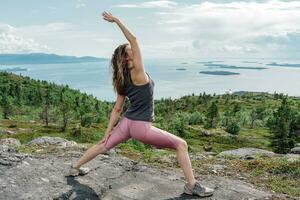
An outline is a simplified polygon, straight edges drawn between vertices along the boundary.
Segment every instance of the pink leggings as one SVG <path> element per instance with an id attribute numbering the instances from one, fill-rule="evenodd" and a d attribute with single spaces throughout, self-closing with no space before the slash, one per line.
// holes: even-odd
<path id="1" fill-rule="evenodd" d="M 144 143 L 152 145 L 159 149 L 164 148 L 176 149 L 180 143 L 184 142 L 181 138 L 168 132 L 153 126 L 152 127 L 152 122 L 136 120 L 132 120 L 124 116 L 119 122 L 113 129 L 111 134 L 105 142 L 105 148 L 108 150 L 114 147 L 118 144 L 126 141 L 131 138 L 138 140 Z"/>

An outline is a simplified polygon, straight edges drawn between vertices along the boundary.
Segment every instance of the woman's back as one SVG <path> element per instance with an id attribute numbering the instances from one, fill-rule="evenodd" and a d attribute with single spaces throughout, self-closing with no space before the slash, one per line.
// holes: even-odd
<path id="1" fill-rule="evenodd" d="M 127 111 L 126 111 L 124 116 L 130 119 L 135 120 L 150 121 L 154 121 L 154 103 L 153 96 L 154 86 L 155 84 L 147 72 L 146 73 L 149 78 L 149 80 L 146 84 L 140 85 L 135 85 L 132 80 L 130 75 L 130 82 L 126 87 L 125 92 L 126 90 L 126 95 L 129 99 L 130 103 L 130 106 Z"/>

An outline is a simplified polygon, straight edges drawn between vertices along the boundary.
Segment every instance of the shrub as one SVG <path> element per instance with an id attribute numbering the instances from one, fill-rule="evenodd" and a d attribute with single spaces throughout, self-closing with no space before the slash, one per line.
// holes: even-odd
<path id="1" fill-rule="evenodd" d="M 230 120 L 227 125 L 225 130 L 229 133 L 236 135 L 238 134 L 240 130 L 240 126 L 238 122 L 235 120 Z"/>
<path id="2" fill-rule="evenodd" d="M 192 113 L 191 113 L 189 117 L 188 124 L 193 125 L 198 125 L 203 124 L 204 120 L 204 118 L 203 114 L 197 111 Z"/>
<path id="3" fill-rule="evenodd" d="M 179 112 L 178 114 L 177 112 L 171 120 L 168 126 L 168 130 L 172 133 L 173 133 L 181 137 L 185 138 L 187 135 L 186 129 L 187 127 L 189 118 L 187 114 L 185 113 Z"/>
<path id="4" fill-rule="evenodd" d="M 91 115 L 87 114 L 85 114 L 82 119 L 81 124 L 83 127 L 90 127 L 93 121 L 93 117 Z"/>

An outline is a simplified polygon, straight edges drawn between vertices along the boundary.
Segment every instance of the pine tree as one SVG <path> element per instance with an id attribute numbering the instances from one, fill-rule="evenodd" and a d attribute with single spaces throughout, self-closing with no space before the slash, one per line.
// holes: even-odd
<path id="1" fill-rule="evenodd" d="M 290 149 L 294 146 L 294 141 L 291 134 L 291 133 L 292 111 L 290 103 L 288 100 L 287 96 L 283 97 L 283 98 L 280 106 L 274 114 L 272 118 L 269 120 L 268 125 L 271 130 L 273 134 L 272 138 L 271 145 L 276 153 L 288 153 Z"/>
<path id="2" fill-rule="evenodd" d="M 213 101 L 209 107 L 206 114 L 207 121 L 205 127 L 206 128 L 215 128 L 217 126 L 219 114 L 217 105 L 215 101 Z"/>
<path id="3" fill-rule="evenodd" d="M 90 113 L 92 110 L 91 103 L 90 103 L 88 98 L 87 95 L 83 95 L 82 99 L 81 100 L 79 110 L 80 120 L 81 126 L 85 127 L 89 127 L 91 125 L 92 121 L 92 115 L 91 117 Z"/>
<path id="4" fill-rule="evenodd" d="M 228 108 L 224 111 L 223 116 L 222 124 L 227 132 L 232 134 L 237 135 L 239 133 L 240 129 L 240 124 L 239 122 L 242 115 L 240 112 L 241 109 L 234 106 L 234 108 L 230 109 Z"/>
<path id="5" fill-rule="evenodd" d="M 43 103 L 44 107 L 42 113 L 42 119 L 44 120 L 46 128 L 47 126 L 48 128 L 49 122 L 49 112 L 52 100 L 51 92 L 50 94 L 51 88 L 48 86 L 47 85 L 43 98 Z"/>
<path id="6" fill-rule="evenodd" d="M 5 119 L 9 119 L 9 115 L 13 114 L 12 113 L 12 99 L 8 94 L 8 88 L 4 86 L 2 86 L 0 91 L 1 91 L 2 94 L 0 100 L 0 104 L 2 108 L 3 112 L 3 118 Z"/>
<path id="7" fill-rule="evenodd" d="M 70 116 L 71 104 L 71 99 L 66 90 L 66 88 L 62 88 L 62 90 L 60 92 L 60 96 L 59 101 L 60 105 L 59 106 L 62 116 L 63 126 L 62 124 L 61 130 L 62 132 L 66 131 Z"/>

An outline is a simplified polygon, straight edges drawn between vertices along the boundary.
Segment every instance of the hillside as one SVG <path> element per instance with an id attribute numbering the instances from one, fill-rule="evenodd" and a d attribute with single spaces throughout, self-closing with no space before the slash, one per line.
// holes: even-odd
<path id="1" fill-rule="evenodd" d="M 0 54 L 0 65 L 7 65 L 28 64 L 49 64 L 66 63 L 70 63 L 91 62 L 96 62 L 105 61 L 108 59 L 104 58 L 99 58 L 88 56 L 83 57 L 69 56 L 58 55 L 54 54 L 36 53 L 32 53 L 28 54 Z"/>
<path id="2" fill-rule="evenodd" d="M 300 176 L 300 163 L 299 156 L 295 154 L 299 142 L 300 118 L 300 98 L 279 94 L 240 92 L 235 94 L 213 95 L 204 93 L 188 95 L 175 100 L 165 99 L 155 100 L 155 121 L 153 125 L 168 131 L 181 137 L 187 141 L 194 169 L 198 177 L 203 176 L 208 184 L 223 183 L 216 196 L 220 200 L 225 191 L 229 199 L 234 197 L 257 198 L 266 198 L 271 196 L 290 199 L 300 197 L 298 181 Z M 87 176 L 74 180 L 67 180 L 60 176 L 61 172 L 56 170 L 64 170 L 66 160 L 75 159 L 61 152 L 57 154 L 56 148 L 37 147 L 29 145 L 32 140 L 45 136 L 52 137 L 58 137 L 76 142 L 85 148 L 70 151 L 78 156 L 88 147 L 98 142 L 104 134 L 114 102 L 101 101 L 92 96 L 70 88 L 66 85 L 59 85 L 16 75 L 12 73 L 0 72 L 0 138 L 4 144 L 7 138 L 17 139 L 20 143 L 16 149 L 10 152 L 0 143 L 0 181 L 5 179 L 4 194 L 8 197 L 12 197 L 25 188 L 30 191 L 23 179 L 34 183 L 34 187 L 44 181 L 51 191 L 63 199 L 62 194 L 69 195 L 68 190 L 74 186 L 73 190 L 93 191 L 85 183 L 94 180 L 95 175 L 100 176 L 107 164 L 105 159 L 100 158 L 90 165 L 95 168 L 94 172 Z M 169 170 L 179 170 L 174 176 L 180 176 L 180 168 L 176 161 L 175 152 L 168 150 L 159 150 L 149 145 L 134 140 L 130 140 L 125 143 L 120 144 L 116 149 L 118 157 L 127 157 L 137 162 L 147 163 L 150 171 L 155 168 L 157 173 L 164 169 Z M 168 175 L 163 174 L 158 177 L 152 177 L 154 181 L 143 186 L 150 194 L 154 191 L 161 191 L 161 198 L 171 198 L 185 199 L 179 193 L 183 183 L 167 179 Z M 227 150 L 241 149 L 247 147 L 277 153 L 267 158 L 252 155 L 252 149 L 247 150 L 243 156 L 234 157 L 230 153 L 222 157 L 217 157 Z M 25 167 L 27 162 L 33 169 L 38 167 L 41 160 L 45 166 L 31 177 L 25 172 L 19 175 L 22 179 L 16 179 L 16 175 L 6 180 L 7 176 L 14 174 L 16 169 Z M 125 189 L 118 185 L 111 195 L 117 191 L 127 192 L 129 190 L 138 196 L 143 189 L 133 185 Z M 44 169 L 50 169 L 51 163 L 61 163 L 56 169 L 43 177 L 38 177 L 38 174 L 48 173 Z M 174 188 L 162 190 L 163 186 L 153 186 L 163 179 L 166 179 L 166 185 L 174 184 Z M 132 177 L 144 178 L 134 173 L 127 173 L 122 181 L 137 181 Z M 236 194 L 232 188 L 235 184 L 240 184 L 242 192 Z M 262 192 L 263 196 L 253 196 L 252 192 L 253 187 Z M 12 188 L 8 185 L 14 182 L 18 185 L 14 193 L 8 193 Z M 122 115 L 129 105 L 127 98 Z M 120 167 L 116 173 L 121 173 L 125 169 Z M 108 162 L 119 162 L 116 157 Z M 104 182 L 106 184 L 117 184 L 117 182 Z M 102 192 L 96 191 L 97 195 L 101 197 Z M 46 194 L 38 193 L 42 199 Z M 43 156 L 48 162 L 35 155 Z M 234 185 L 228 187 L 227 182 Z M 103 166 L 97 169 L 96 165 Z M 42 185 L 39 190 L 44 190 Z M 53 188 L 61 188 L 59 191 Z"/>

